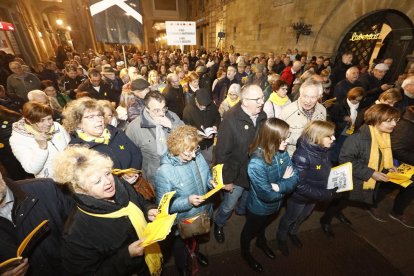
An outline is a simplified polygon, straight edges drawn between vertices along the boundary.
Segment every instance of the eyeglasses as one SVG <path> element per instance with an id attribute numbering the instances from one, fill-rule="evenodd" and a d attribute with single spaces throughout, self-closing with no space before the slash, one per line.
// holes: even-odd
<path id="1" fill-rule="evenodd" d="M 84 116 L 83 118 L 88 120 L 91 121 L 92 121 L 97 118 L 100 119 L 102 119 L 104 116 L 101 114 L 91 114 L 93 115 Z"/>
<path id="2" fill-rule="evenodd" d="M 200 149 L 200 148 L 199 144 L 196 148 L 189 153 L 184 153 L 186 152 L 181 153 L 186 157 L 189 158 L 193 156 L 194 154 L 195 156 Z"/>
<path id="3" fill-rule="evenodd" d="M 165 114 L 168 110 L 168 107 L 166 107 L 159 109 L 160 108 L 152 109 L 152 110 L 148 108 L 147 109 L 152 112 L 155 113 L 161 113 Z"/>
<path id="4" fill-rule="evenodd" d="M 256 98 L 245 98 L 243 99 L 248 100 L 255 101 L 258 105 L 260 102 L 264 102 L 265 97 L 263 95 L 262 97 Z"/>
<path id="5" fill-rule="evenodd" d="M 22 69 L 22 67 L 20 66 L 18 67 L 10 67 L 11 71 L 12 70 Z"/>
<path id="6" fill-rule="evenodd" d="M 384 121 L 389 123 L 393 122 L 398 123 L 400 119 L 390 119 L 388 120 Z"/>

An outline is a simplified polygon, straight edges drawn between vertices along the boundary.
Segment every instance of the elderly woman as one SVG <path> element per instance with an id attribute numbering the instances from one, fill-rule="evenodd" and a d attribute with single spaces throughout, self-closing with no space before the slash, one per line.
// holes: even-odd
<path id="1" fill-rule="evenodd" d="M 291 103 L 290 99 L 287 95 L 288 90 L 288 86 L 286 82 L 283 80 L 278 80 L 272 84 L 272 92 L 269 97 L 269 98 L 265 103 L 263 110 L 267 115 L 268 118 L 277 118 L 281 112 L 282 108 Z"/>
<path id="2" fill-rule="evenodd" d="M 52 116 L 53 112 L 50 106 L 35 102 L 28 102 L 23 106 L 22 119 L 14 123 L 11 137 L 9 141 L 13 153 L 26 172 L 32 174 L 36 177 L 53 178 L 53 174 L 52 163 L 57 153 L 65 149 L 70 141 L 70 137 L 64 128 L 58 123 L 53 121 Z"/>
<path id="3" fill-rule="evenodd" d="M 235 105 L 240 101 L 240 95 L 241 87 L 239 84 L 235 83 L 233 84 L 231 84 L 228 91 L 227 96 L 221 104 L 220 103 L 219 112 L 222 119 L 223 117 L 225 112 Z"/>
<path id="4" fill-rule="evenodd" d="M 69 187 L 78 208 L 72 213 L 63 236 L 62 255 L 64 271 L 69 275 L 159 275 L 161 271 L 161 255 L 159 247 L 156 243 L 143 248 L 141 244 L 143 240 L 143 233 L 148 220 L 153 221 L 158 212 L 138 194 L 134 190 L 129 184 L 112 175 L 113 162 L 109 157 L 86 147 L 74 146 L 68 148 L 58 156 L 59 162 L 55 162 L 54 168 L 56 172 L 56 181 Z"/>
<path id="5" fill-rule="evenodd" d="M 250 243 L 253 238 L 257 236 L 256 246 L 262 249 L 267 257 L 274 259 L 275 255 L 267 244 L 265 233 L 266 228 L 271 220 L 273 215 L 278 211 L 282 204 L 284 197 L 293 191 L 296 186 L 298 179 L 298 174 L 294 172 L 290 158 L 288 154 L 285 150 L 287 146 L 287 140 L 289 136 L 289 125 L 285 122 L 276 118 L 270 118 L 264 122 L 258 134 L 250 146 L 249 151 L 251 158 L 248 167 L 248 174 L 250 179 L 251 187 L 247 203 L 247 207 L 246 222 L 243 228 L 240 239 L 242 256 L 253 270 L 260 272 L 264 269 L 251 255 L 250 250 Z"/>
<path id="6" fill-rule="evenodd" d="M 134 168 L 140 170 L 142 163 L 142 157 L 140 149 L 120 130 L 110 125 L 105 125 L 104 117 L 105 113 L 103 107 L 99 104 L 97 100 L 86 97 L 70 102 L 63 112 L 64 119 L 63 124 L 66 129 L 72 136 L 71 144 L 75 144 L 86 145 L 110 157 L 114 163 L 115 168 L 122 169 Z M 136 181 L 139 176 L 137 173 L 133 175 L 124 176 L 125 180 L 132 184 Z"/>
<path id="7" fill-rule="evenodd" d="M 353 190 L 349 193 L 348 200 L 359 202 L 366 204 L 368 213 L 377 221 L 384 222 L 385 220 L 375 207 L 372 205 L 376 197 L 378 182 L 388 182 L 390 178 L 385 174 L 389 171 L 395 171 L 391 146 L 390 135 L 398 122 L 400 117 L 400 112 L 395 108 L 387 104 L 375 104 L 366 110 L 364 116 L 365 124 L 355 133 L 347 138 L 341 150 L 339 157 L 339 163 L 352 162 Z M 346 200 L 341 200 L 338 202 L 333 202 L 328 208 L 320 220 L 324 232 L 329 236 L 334 236 L 330 224 L 333 217 L 338 215 L 347 204 Z"/>
<path id="8" fill-rule="evenodd" d="M 157 203 L 159 202 L 164 194 L 171 191 L 176 191 L 175 197 L 169 209 L 170 213 L 178 213 L 176 223 L 185 218 L 193 217 L 205 211 L 210 214 L 212 210 L 211 204 L 205 202 L 202 196 L 207 193 L 209 189 L 213 187 L 212 177 L 207 163 L 199 151 L 198 143 L 201 139 L 197 133 L 197 129 L 191 126 L 184 125 L 179 127 L 172 131 L 168 138 L 168 152 L 161 158 L 161 165 L 155 176 L 156 192 Z M 198 244 L 195 238 L 191 238 L 185 240 L 180 237 L 178 231 L 175 231 L 174 236 L 173 248 L 175 259 L 175 264 L 181 275 L 187 275 L 186 272 L 191 269 L 191 263 L 187 263 L 189 253 L 187 246 L 193 249 L 198 262 L 202 265 L 208 265 L 207 257 L 199 252 Z"/>

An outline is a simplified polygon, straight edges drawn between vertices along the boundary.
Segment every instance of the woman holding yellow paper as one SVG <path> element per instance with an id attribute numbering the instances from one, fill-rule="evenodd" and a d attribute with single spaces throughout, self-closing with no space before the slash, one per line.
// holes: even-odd
<path id="1" fill-rule="evenodd" d="M 183 221 L 187 221 L 189 223 L 198 216 L 204 213 L 210 214 L 212 210 L 211 204 L 205 202 L 203 195 L 207 193 L 210 188 L 213 188 L 212 180 L 212 176 L 207 163 L 200 152 L 198 144 L 202 138 L 197 134 L 197 129 L 191 126 L 184 125 L 177 128 L 172 131 L 168 138 L 168 152 L 161 158 L 161 165 L 155 176 L 156 192 L 156 198 L 158 203 L 164 194 L 171 191 L 177 191 L 173 199 L 169 209 L 170 213 L 177 213 L 176 225 Z M 172 231 L 174 236 L 173 249 L 176 267 L 179 271 L 180 275 L 192 275 L 187 273 L 192 269 L 192 263 L 188 261 L 190 256 L 197 258 L 198 263 L 205 266 L 209 264 L 207 257 L 200 253 L 198 244 L 195 238 L 191 238 L 185 239 L 181 238 L 177 227 Z"/>
<path id="2" fill-rule="evenodd" d="M 397 109 L 386 104 L 377 104 L 372 106 L 365 112 L 364 117 L 365 124 L 355 133 L 347 138 L 341 150 L 338 163 L 342 164 L 348 162 L 352 162 L 353 180 L 353 189 L 349 194 L 349 200 L 365 203 L 369 206 L 367 210 L 372 217 L 377 221 L 384 222 L 385 220 L 372 205 L 374 202 L 376 187 L 380 182 L 388 182 L 389 180 L 386 171 L 394 171 L 393 157 L 392 153 L 390 135 L 400 118 L 400 114 Z M 333 217 L 338 215 L 347 204 L 345 200 L 341 200 L 338 202 L 332 202 L 320 220 L 324 232 L 329 236 L 334 236 L 330 224 Z M 344 223 L 350 224 L 349 221 Z"/>
<path id="3" fill-rule="evenodd" d="M 162 257 L 160 249 L 157 243 L 144 247 L 140 246 L 144 239 L 143 234 L 148 220 L 153 221 L 158 212 L 151 204 L 143 199 L 141 195 L 137 194 L 129 184 L 112 175 L 113 161 L 108 157 L 96 151 L 80 146 L 73 146 L 68 148 L 56 157 L 60 160 L 54 165 L 55 173 L 55 178 L 57 182 L 68 185 L 72 193 L 77 206 L 76 210 L 69 219 L 63 235 L 62 256 L 64 269 L 67 274 L 74 275 L 160 275 L 161 271 Z"/>

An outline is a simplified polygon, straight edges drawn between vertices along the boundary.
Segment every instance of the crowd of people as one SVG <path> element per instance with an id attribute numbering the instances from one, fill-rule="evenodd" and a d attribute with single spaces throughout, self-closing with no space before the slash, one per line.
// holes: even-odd
<path id="1" fill-rule="evenodd" d="M 33 228 L 43 220 L 49 220 L 50 233 L 37 244 L 30 256 L 8 271 L 0 271 L 1 275 L 158 275 L 162 273 L 163 257 L 173 252 L 179 275 L 193 275 L 197 265 L 208 266 L 209 260 L 199 249 L 200 235 L 185 238 L 179 225 L 183 220 L 203 216 L 211 218 L 213 236 L 219 244 L 226 244 L 225 227 L 233 213 L 247 217 L 240 234 L 241 256 L 254 271 L 261 272 L 265 269 L 251 253 L 250 244 L 255 237 L 257 246 L 271 259 L 275 258 L 274 250 L 267 244 L 266 229 L 284 205 L 285 210 L 275 234 L 278 250 L 285 256 L 289 255 L 288 238 L 297 249 L 304 246 L 298 235 L 301 224 L 309 217 L 317 204 L 324 203 L 327 207 L 320 221 L 323 232 L 329 237 L 335 237 L 331 224 L 333 217 L 348 225 L 353 224 L 341 211 L 352 202 L 358 202 L 377 222 L 385 222 L 388 218 L 378 210 L 378 205 L 389 190 L 400 189 L 388 217 L 409 228 L 414 228 L 414 222 L 404 212 L 414 197 L 413 185 L 404 188 L 390 182 L 387 172 L 395 172 L 400 163 L 414 166 L 414 64 L 394 80 L 393 59 L 387 58 L 369 66 L 353 63 L 353 53 L 345 52 L 336 65 L 327 57 L 306 57 L 296 49 L 279 55 L 272 52 L 255 55 L 197 50 L 185 53 L 180 50 L 162 50 L 152 53 L 128 47 L 125 58 L 117 49 L 100 54 L 90 51 L 79 53 L 59 46 L 55 57 L 32 68 L 18 57 L 0 51 L 0 112 L 2 127 L 0 138 L 0 263 L 15 256 L 17 247 Z M 157 206 L 165 193 L 176 191 L 168 211 L 178 214 L 171 232 L 165 241 L 142 247 L 144 229 L 158 214 Z M 331 168 L 347 162 L 352 162 L 354 190 L 337 194 L 337 188 L 327 189 L 327 183 Z M 203 195 L 216 186 L 211 169 L 218 164 L 222 164 L 223 190 L 206 200 Z M 154 190 L 153 198 L 145 199 L 135 187 L 140 180 L 145 180 Z"/>

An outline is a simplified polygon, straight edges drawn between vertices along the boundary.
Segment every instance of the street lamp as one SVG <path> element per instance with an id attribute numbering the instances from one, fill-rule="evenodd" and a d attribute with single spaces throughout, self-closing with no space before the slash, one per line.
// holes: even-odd
<path id="1" fill-rule="evenodd" d="M 56 22 L 56 24 L 60 26 L 63 25 L 63 20 L 59 19 L 57 19 Z"/>

